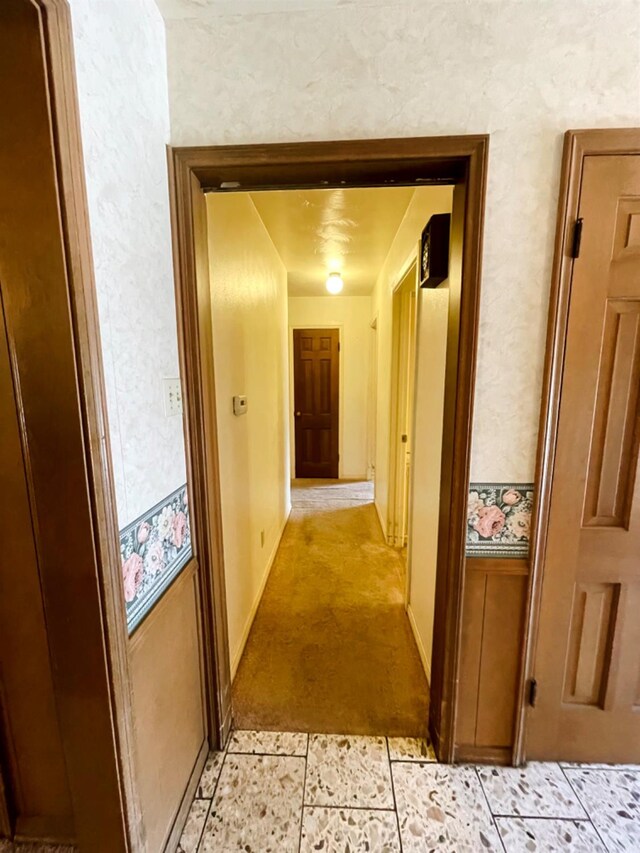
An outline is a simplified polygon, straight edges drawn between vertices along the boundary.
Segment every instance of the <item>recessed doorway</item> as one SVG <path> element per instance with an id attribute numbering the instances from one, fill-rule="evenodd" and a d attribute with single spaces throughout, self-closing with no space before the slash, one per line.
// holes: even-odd
<path id="1" fill-rule="evenodd" d="M 340 330 L 335 328 L 318 329 L 293 329 L 293 373 L 295 472 L 295 478 L 339 478 L 339 468 Z"/>
<path id="2" fill-rule="evenodd" d="M 211 324 L 209 274 L 216 261 L 207 257 L 206 220 L 203 191 L 217 195 L 284 191 L 302 187 L 371 187 L 387 185 L 390 180 L 418 191 L 419 184 L 452 185 L 460 247 L 454 296 L 450 300 L 450 312 L 455 313 L 447 346 L 446 373 L 455 380 L 449 383 L 442 418 L 447 441 L 443 446 L 438 508 L 438 573 L 433 611 L 431 707 L 429 725 L 441 760 L 452 760 L 454 743 L 452 708 L 455 704 L 460 598 L 469 453 L 469 432 L 477 318 L 480 230 L 486 160 L 486 139 L 477 137 L 459 140 L 401 140 L 355 143 L 322 143 L 310 145 L 188 150 L 174 152 L 179 260 L 178 298 L 182 308 L 189 426 L 194 465 L 193 480 L 195 500 L 200 496 L 214 511 L 198 533 L 205 550 L 202 578 L 219 619 L 202 623 L 212 655 L 210 677 L 215 693 L 220 736 L 224 739 L 230 720 L 230 664 L 224 592 L 223 556 L 216 532 L 224 527 L 220 504 L 220 464 L 206 448 L 218 430 L 213 383 L 209 383 L 211 350 L 217 351 Z M 375 447 L 384 447 L 388 458 L 389 412 L 384 419 L 376 418 Z M 372 314 L 367 324 L 375 323 L 379 357 L 386 331 Z M 376 492 L 389 470 L 375 471 Z M 217 553 L 221 559 L 207 568 L 207 554 Z M 365 376 L 365 399 L 374 397 L 367 389 Z M 371 443 L 368 439 L 364 447 L 365 458 Z M 417 248 L 419 230 L 413 238 Z"/>

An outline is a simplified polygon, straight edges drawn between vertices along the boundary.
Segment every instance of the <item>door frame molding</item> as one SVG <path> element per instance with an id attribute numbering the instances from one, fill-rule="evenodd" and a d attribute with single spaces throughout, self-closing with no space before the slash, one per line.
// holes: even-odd
<path id="1" fill-rule="evenodd" d="M 414 272 L 413 293 L 416 300 L 413 333 L 414 381 L 416 377 L 415 360 L 417 355 L 418 333 L 418 267 L 420 250 L 418 245 L 411 254 L 393 288 L 391 306 L 391 384 L 389 422 L 388 501 L 387 511 L 386 542 L 395 548 L 405 547 L 403 542 L 398 543 L 396 529 L 400 514 L 398 507 L 400 500 L 398 494 L 399 480 L 403 480 L 399 463 L 401 443 L 398 432 L 400 393 L 397 380 L 400 372 L 401 360 L 400 360 L 403 331 L 402 326 L 401 289 L 406 279 Z M 410 580 L 409 564 L 407 560 L 405 603 L 407 603 Z M 407 393 L 411 383 L 405 374 Z M 408 496 L 410 502 L 412 484 L 410 482 Z M 415 380 L 413 393 L 415 410 Z M 410 413 L 412 422 L 414 411 Z M 409 516 L 409 505 L 406 511 Z"/>
<path id="2" fill-rule="evenodd" d="M 417 181 L 466 185 L 461 309 L 458 346 L 455 351 L 457 384 L 449 410 L 452 439 L 447 444 L 441 484 L 441 508 L 434 644 L 439 665 L 433 669 L 430 729 L 440 760 L 451 762 L 455 757 L 455 730 L 464 579 L 466 524 L 482 254 L 482 241 L 488 158 L 488 135 L 462 136 L 168 148 L 174 241 L 174 257 L 181 357 L 185 388 L 189 467 L 196 506 L 194 525 L 201 549 L 203 577 L 209 603 L 204 609 L 203 635 L 206 647 L 208 695 L 213 698 L 212 722 L 216 727 L 212 747 L 225 741 L 230 721 L 230 675 L 226 637 L 222 529 L 215 407 L 203 405 L 212 399 L 212 366 L 203 366 L 202 355 L 212 338 L 211 305 L 199 304 L 193 205 L 202 191 L 250 190 L 303 187 L 412 185 Z"/>
<path id="3" fill-rule="evenodd" d="M 28 322 L 46 336 L 57 372 L 53 382 L 42 364 L 26 366 L 25 375 L 40 373 L 45 381 L 20 383 L 23 446 L 27 460 L 32 511 L 39 519 L 35 533 L 56 703 L 74 813 L 76 842 L 85 850 L 107 846 L 115 852 L 143 849 L 144 831 L 137 791 L 128 646 L 115 497 L 109 440 L 77 90 L 70 6 L 67 0 L 22 0 L 25 19 L 31 14 L 41 42 L 33 54 L 49 107 L 51 162 L 57 184 L 59 225 L 46 230 L 53 251 L 62 253 L 66 283 L 52 269 L 46 299 L 33 298 Z M 40 458 L 46 453 L 66 470 L 56 482 L 31 463 L 34 449 Z M 21 376 L 20 363 L 28 362 L 29 348 L 12 333 L 6 320 L 15 375 Z M 42 411 L 56 411 L 59 435 L 65 435 L 67 454 L 62 456 L 49 420 L 42 420 Z M 39 294 L 32 278 L 39 272 L 32 265 L 12 286 Z M 33 168 L 24 191 L 35 196 L 42 191 L 43 175 Z M 69 325 L 50 327 L 52 305 L 69 316 Z M 19 111 L 16 120 L 28 121 Z M 61 488 L 68 503 L 60 501 Z M 43 393 L 34 400 L 36 387 Z M 38 167 L 49 169 L 48 161 Z"/>
<path id="4" fill-rule="evenodd" d="M 535 656 L 545 559 L 558 426 L 573 264 L 571 249 L 575 222 L 578 213 L 584 160 L 586 156 L 640 154 L 640 129 L 636 128 L 569 130 L 565 133 L 560 182 L 551 284 L 535 476 L 535 490 L 532 520 L 529 588 L 527 594 L 526 612 L 514 742 L 513 763 L 520 766 L 526 759 L 526 740 L 528 716 L 528 686 L 535 673 Z"/>

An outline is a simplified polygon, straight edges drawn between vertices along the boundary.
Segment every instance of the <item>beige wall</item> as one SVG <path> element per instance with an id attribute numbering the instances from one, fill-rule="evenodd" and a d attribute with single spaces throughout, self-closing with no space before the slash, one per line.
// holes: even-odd
<path id="1" fill-rule="evenodd" d="M 371 300 L 370 296 L 354 297 L 329 296 L 325 297 L 289 297 L 289 329 L 304 327 L 329 326 L 340 328 L 341 341 L 340 368 L 340 476 L 344 478 L 366 478 L 368 463 L 367 455 L 368 443 L 368 390 L 370 351 Z M 295 471 L 295 450 L 293 438 L 293 420 L 291 415 L 290 428 L 292 437 L 291 446 L 291 472 Z M 293 411 L 293 383 L 291 374 L 291 414 Z"/>
<path id="2" fill-rule="evenodd" d="M 412 480 L 409 524 L 411 533 L 408 555 L 409 589 L 408 594 L 408 612 L 421 657 L 429 680 L 431 672 L 439 515 L 439 501 L 444 405 L 445 377 L 449 312 L 451 305 L 458 306 L 461 289 L 463 222 L 464 203 L 460 195 L 460 204 L 456 203 L 452 217 L 449 279 L 437 289 L 419 289 L 417 359 Z"/>
<path id="3" fill-rule="evenodd" d="M 376 434 L 376 506 L 385 532 L 388 513 L 390 414 L 392 346 L 392 305 L 393 291 L 416 256 L 419 239 L 422 229 L 432 214 L 451 211 L 452 187 L 424 187 L 416 190 L 377 279 L 372 300 L 372 313 L 377 319 L 377 372 L 378 376 Z"/>
<path id="4" fill-rule="evenodd" d="M 566 128 L 636 126 L 640 112 L 640 0 L 446 0 L 375 0 L 365 3 L 321 3 L 316 0 L 289 0 L 286 11 L 274 0 L 263 0 L 263 14 L 230 14 L 230 5 L 160 1 L 170 17 L 167 28 L 172 143 L 179 145 L 258 143 L 487 133 L 491 134 L 471 480 L 478 482 L 530 482 L 533 478 L 562 140 Z"/>
<path id="5" fill-rule="evenodd" d="M 221 481 L 223 531 L 230 654 L 234 673 L 290 509 L 288 435 L 287 277 L 285 269 L 248 194 L 207 195 L 212 296 L 214 353 Z M 240 417 L 233 414 L 232 396 L 247 394 L 249 411 Z"/>
<path id="6" fill-rule="evenodd" d="M 164 23 L 153 0 L 114 3 L 101 0 L 71 0 L 79 105 L 108 414 L 109 437 L 119 524 L 121 529 L 165 499 L 186 481 L 183 423 L 181 416 L 166 414 L 163 379 L 179 377 L 178 345 L 173 276 L 166 145 L 169 140 L 169 113 Z"/>

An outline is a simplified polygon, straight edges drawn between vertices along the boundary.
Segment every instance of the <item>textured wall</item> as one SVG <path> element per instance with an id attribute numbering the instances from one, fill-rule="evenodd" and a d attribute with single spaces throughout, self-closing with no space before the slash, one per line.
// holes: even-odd
<path id="1" fill-rule="evenodd" d="M 418 293 L 418 342 L 417 346 L 415 414 L 409 527 L 411 532 L 409 548 L 409 598 L 410 616 L 427 676 L 431 680 L 432 643 L 437 562 L 444 404 L 447 335 L 448 329 L 449 293 L 448 283 L 434 289 L 420 289 Z"/>
<path id="2" fill-rule="evenodd" d="M 290 508 L 289 478 L 287 303 L 287 272 L 248 194 L 206 195 L 209 230 L 209 252 L 212 295 L 214 355 L 226 588 L 230 653 L 233 674 L 239 660 Z M 246 415 L 234 416 L 231 402 L 234 395 L 247 395 L 248 405 Z"/>
<path id="3" fill-rule="evenodd" d="M 71 0 L 82 131 L 111 440 L 120 528 L 147 512 L 186 482 L 182 418 L 178 415 L 165 417 L 162 378 L 179 377 L 166 159 L 169 125 L 164 25 L 153 0 Z"/>
<path id="4" fill-rule="evenodd" d="M 471 480 L 530 481 L 533 473 L 562 134 L 567 128 L 635 125 L 640 121 L 640 0 L 481 0 L 471 3 L 462 0 L 352 4 L 322 10 L 203 18 L 208 4 L 183 2 L 172 7 L 201 17 L 168 21 L 168 42 L 172 141 L 180 145 L 471 133 L 491 133 L 490 163 L 472 474 Z"/>
<path id="5" fill-rule="evenodd" d="M 340 373 L 342 385 L 340 396 L 340 476 L 346 478 L 367 478 L 368 463 L 369 378 L 371 305 L 371 296 L 344 297 L 340 296 L 329 297 L 289 297 L 289 328 L 300 327 L 312 328 L 316 325 L 341 327 Z M 291 446 L 291 459 L 292 473 L 295 469 L 295 444 L 293 440 L 293 376 L 291 376 L 291 408 L 290 429 L 292 437 Z"/>

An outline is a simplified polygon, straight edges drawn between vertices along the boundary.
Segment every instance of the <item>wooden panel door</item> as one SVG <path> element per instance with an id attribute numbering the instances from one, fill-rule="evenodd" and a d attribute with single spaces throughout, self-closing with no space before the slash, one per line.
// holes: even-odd
<path id="1" fill-rule="evenodd" d="M 294 409 L 295 431 L 295 475 L 299 478 L 337 478 L 339 463 L 339 329 L 305 329 L 294 331 Z"/>
<path id="2" fill-rule="evenodd" d="M 74 824 L 61 735 L 58 723 L 34 535 L 34 521 L 31 510 L 21 436 L 18 404 L 15 395 L 6 327 L 0 298 L 0 504 L 0 512 L 9 535 L 3 543 L 2 570 L 0 574 L 0 744 L 4 765 L 1 769 L 13 813 L 10 827 L 3 830 L 28 839 L 51 838 L 62 842 L 74 840 Z"/>
<path id="3" fill-rule="evenodd" d="M 573 265 L 555 460 L 552 475 L 551 500 L 535 666 L 539 700 L 529 719 L 527 757 L 589 761 L 640 762 L 640 498 L 637 471 L 638 442 L 640 438 L 640 156 L 601 155 L 584 157 L 578 216 L 583 219 L 581 250 Z"/>

